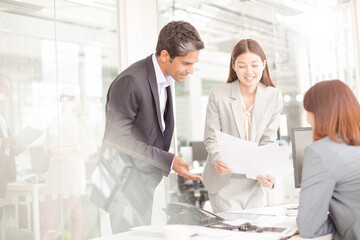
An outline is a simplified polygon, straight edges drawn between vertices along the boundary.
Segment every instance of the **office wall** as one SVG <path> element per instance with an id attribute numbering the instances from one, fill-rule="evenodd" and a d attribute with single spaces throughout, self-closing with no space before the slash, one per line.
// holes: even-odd
<path id="1" fill-rule="evenodd" d="M 136 1 L 126 0 L 118 0 L 118 8 L 119 12 L 118 19 L 120 31 L 118 33 L 120 46 L 119 53 L 121 61 L 120 69 L 123 69 L 135 62 L 155 52 L 155 48 L 157 40 L 158 31 L 157 22 L 157 1 L 153 0 L 148 1 L 134 0 Z"/>
<path id="2" fill-rule="evenodd" d="M 92 169 L 97 160 L 97 152 L 102 140 L 104 128 L 104 103 L 108 85 L 118 73 L 117 2 L 106 2 L 83 4 L 73 1 L 1 1 L 0 6 L 0 74 L 6 77 L 10 83 L 10 94 L 6 102 L 0 102 L 1 113 L 6 121 L 12 137 L 16 137 L 27 125 L 43 131 L 42 135 L 15 158 L 16 166 L 17 182 L 10 186 L 6 195 L 4 210 L 3 227 L 0 231 L 0 238 L 5 236 L 9 239 L 26 239 L 33 237 L 37 238 L 51 232 L 61 237 L 74 234 L 73 239 L 78 239 L 79 235 L 86 239 L 99 235 L 99 228 L 97 210 L 86 197 L 87 180 Z M 57 163 L 54 149 L 63 147 L 68 144 L 81 153 L 72 159 L 60 159 Z M 47 154 L 52 155 L 48 171 L 40 171 L 35 167 L 40 160 L 42 154 L 30 154 L 34 148 L 41 149 Z M 31 191 L 36 184 L 44 185 L 48 179 L 52 179 L 53 186 L 38 194 L 39 208 L 32 208 L 35 199 Z M 75 95 L 74 102 L 79 108 L 71 113 L 63 111 L 66 104 L 65 95 Z M 80 138 L 80 132 L 86 134 Z M 77 219 L 73 223 L 70 219 Z M 38 226 L 35 230 L 31 226 Z M 4 202 L 0 200 L 2 207 Z"/>

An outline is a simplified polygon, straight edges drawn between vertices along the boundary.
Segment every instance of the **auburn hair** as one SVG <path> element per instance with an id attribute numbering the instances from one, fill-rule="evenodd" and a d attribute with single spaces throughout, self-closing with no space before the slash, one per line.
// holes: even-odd
<path id="1" fill-rule="evenodd" d="M 262 78 L 261 76 L 260 82 L 267 86 L 270 86 L 275 87 L 275 85 L 271 78 L 268 63 L 266 60 L 266 56 L 262 48 L 258 42 L 252 39 L 241 39 L 235 46 L 232 51 L 231 56 L 229 70 L 229 74 L 228 78 L 227 83 L 230 83 L 234 81 L 238 78 L 233 68 L 233 64 L 235 64 L 235 61 L 238 56 L 244 53 L 250 52 L 255 54 L 259 56 L 263 62 L 266 61 L 266 65 L 263 71 Z"/>
<path id="2" fill-rule="evenodd" d="M 358 101 L 350 88 L 346 84 L 339 80 L 327 80 L 318 83 L 311 87 L 305 94 L 303 104 L 305 110 L 314 114 L 315 124 L 313 131 L 315 141 L 323 138 L 327 136 L 334 141 L 339 142 L 339 138 L 348 145 L 360 145 L 360 106 Z"/>

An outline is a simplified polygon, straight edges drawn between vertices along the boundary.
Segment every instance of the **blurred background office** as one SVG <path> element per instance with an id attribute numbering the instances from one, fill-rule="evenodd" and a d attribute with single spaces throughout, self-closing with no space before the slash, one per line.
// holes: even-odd
<path id="1" fill-rule="evenodd" d="M 80 89 L 79 96 L 88 125 L 88 136 L 95 145 L 87 152 L 85 162 L 87 179 L 86 192 L 90 191 L 93 184 L 90 177 L 97 160 L 97 153 L 101 144 L 105 124 L 104 108 L 108 87 L 117 74 L 131 64 L 154 52 L 159 30 L 171 20 L 184 20 L 190 22 L 198 29 L 206 47 L 200 54 L 200 61 L 195 66 L 194 75 L 183 84 L 174 84 L 176 112 L 176 129 L 171 151 L 176 151 L 200 173 L 207 153 L 202 145 L 207 101 L 210 89 L 226 82 L 231 49 L 242 38 L 253 38 L 262 45 L 268 57 L 268 62 L 273 79 L 283 94 L 284 106 L 278 140 L 290 146 L 290 128 L 307 126 L 305 113 L 302 109 L 303 95 L 310 86 L 321 80 L 337 78 L 343 80 L 360 98 L 360 2 L 356 0 L 133 0 L 0 0 L 0 73 L 11 79 L 11 95 L 0 111 L 14 137 L 28 126 L 44 131 L 56 120 L 61 127 L 61 111 L 59 96 L 64 85 Z M 46 150 L 43 146 L 45 138 L 44 134 L 28 146 L 27 150 L 16 158 L 16 182 L 9 182 L 5 199 L 0 200 L 4 212 L 0 225 L 0 239 L 45 239 L 41 226 L 43 219 L 40 209 L 45 198 L 42 192 L 48 171 L 48 160 Z M 187 202 L 200 207 L 206 207 L 207 194 L 201 182 L 185 181 L 172 174 L 158 186 L 155 195 L 152 223 L 166 223 L 166 217 L 162 209 L 168 202 Z M 84 215 L 81 230 L 81 240 L 110 234 L 106 214 L 94 206 L 86 194 L 80 196 Z M 275 188 L 267 194 L 264 205 L 298 203 L 299 191 L 294 185 L 294 175 L 278 179 Z M 49 239 L 71 239 L 72 231 L 71 216 L 63 211 L 67 206 L 66 201 L 58 201 L 55 207 L 58 214 L 56 229 Z M 67 177 L 66 173 L 60 173 L 58 177 Z M 59 145 L 63 139 L 58 137 Z"/>

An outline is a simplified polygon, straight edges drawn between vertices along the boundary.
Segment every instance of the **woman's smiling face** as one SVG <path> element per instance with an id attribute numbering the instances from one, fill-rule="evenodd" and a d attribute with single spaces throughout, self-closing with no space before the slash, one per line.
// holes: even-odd
<path id="1" fill-rule="evenodd" d="M 258 83 L 261 79 L 263 72 L 264 69 L 266 65 L 266 60 L 262 61 L 262 59 L 257 54 L 250 52 L 245 52 L 247 53 L 240 54 L 235 60 L 232 67 L 236 73 L 237 76 L 240 81 L 240 85 L 248 89 L 254 89 L 256 88 Z"/>

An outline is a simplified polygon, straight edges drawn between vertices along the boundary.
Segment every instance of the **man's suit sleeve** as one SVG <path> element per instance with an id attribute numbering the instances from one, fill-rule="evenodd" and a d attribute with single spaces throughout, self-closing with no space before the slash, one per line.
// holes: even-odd
<path id="1" fill-rule="evenodd" d="M 232 174 L 228 174 L 222 175 L 216 172 L 214 165 L 217 159 L 221 158 L 215 130 L 222 130 L 219 108 L 218 99 L 215 90 L 211 90 L 209 97 L 206 115 L 205 132 L 205 145 L 208 152 L 208 156 L 206 162 L 203 173 L 203 182 L 209 194 L 214 194 L 218 193 L 221 188 L 228 184 Z"/>
<path id="2" fill-rule="evenodd" d="M 152 146 L 150 146 L 141 141 L 137 140 L 132 134 L 132 128 L 137 118 L 138 112 L 143 110 L 140 108 L 142 99 L 137 92 L 140 86 L 136 86 L 137 82 L 132 79 L 132 76 L 127 76 L 121 79 L 121 84 L 117 83 L 113 84 L 110 88 L 108 96 L 108 102 L 106 108 L 108 130 L 107 128 L 105 139 L 117 145 L 128 154 L 134 157 L 141 159 L 154 166 L 163 170 L 164 175 L 168 175 L 171 169 L 170 169 L 174 155 L 174 154 L 165 151 Z"/>
<path id="3" fill-rule="evenodd" d="M 297 223 L 300 235 L 304 237 L 315 237 L 328 234 L 328 233 L 332 232 L 333 225 L 328 216 L 329 206 L 335 186 L 335 181 L 332 175 L 324 161 L 314 148 L 310 144 L 305 150 L 304 160 L 302 174 L 301 189 L 299 205 L 299 210 L 297 219 Z"/>

